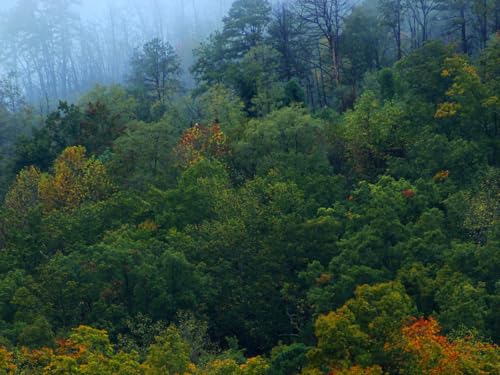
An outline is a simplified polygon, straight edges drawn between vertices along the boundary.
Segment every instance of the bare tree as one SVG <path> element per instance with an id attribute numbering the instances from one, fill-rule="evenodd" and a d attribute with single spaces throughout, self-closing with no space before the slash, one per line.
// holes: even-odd
<path id="1" fill-rule="evenodd" d="M 382 19 L 382 23 L 388 27 L 393 35 L 395 41 L 397 53 L 397 58 L 399 61 L 402 57 L 402 26 L 404 15 L 404 0 L 379 0 L 379 7 L 380 15 Z"/>
<path id="2" fill-rule="evenodd" d="M 348 0 L 297 0 L 296 5 L 296 11 L 300 18 L 306 23 L 314 27 L 319 37 L 326 39 L 327 45 L 332 59 L 333 75 L 336 83 L 339 84 L 340 80 L 341 58 L 340 53 L 340 38 L 345 17 L 348 15 L 352 7 Z"/>
<path id="3" fill-rule="evenodd" d="M 446 31 L 447 34 L 460 34 L 460 41 L 462 52 L 466 54 L 469 52 L 469 39 L 468 26 L 470 22 L 469 16 L 470 10 L 470 1 L 466 0 L 444 0 L 443 4 L 447 12 L 446 19 L 449 25 Z"/>
<path id="4" fill-rule="evenodd" d="M 479 47 L 482 48 L 486 47 L 489 36 L 489 26 L 490 16 L 494 16 L 494 5 L 492 1 L 486 0 L 471 0 L 472 6 L 471 4 L 472 11 L 474 15 L 475 20 L 474 24 L 477 34 L 479 38 Z"/>
<path id="5" fill-rule="evenodd" d="M 442 0 L 406 0 L 406 6 L 410 11 L 415 23 L 420 27 L 420 30 L 422 43 L 425 43 L 429 38 L 429 33 L 430 25 L 432 21 L 436 11 L 440 9 L 442 5 Z"/>

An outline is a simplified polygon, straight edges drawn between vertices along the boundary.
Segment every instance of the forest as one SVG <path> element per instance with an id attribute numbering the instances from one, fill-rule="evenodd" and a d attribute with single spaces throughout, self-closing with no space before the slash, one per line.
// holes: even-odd
<path id="1" fill-rule="evenodd" d="M 16 0 L 0 16 L 0 374 L 177 375 L 500 375 L 500 0 L 264 0 L 147 2 L 159 8 L 122 8 L 110 6 L 100 22 L 82 16 L 73 0 Z"/>

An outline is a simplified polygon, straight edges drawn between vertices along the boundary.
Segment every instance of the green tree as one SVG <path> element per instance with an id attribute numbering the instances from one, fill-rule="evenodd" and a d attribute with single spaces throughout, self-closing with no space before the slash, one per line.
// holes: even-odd
<path id="1" fill-rule="evenodd" d="M 435 103 L 443 99 L 448 88 L 449 79 L 441 75 L 443 64 L 446 58 L 451 57 L 451 49 L 438 41 L 433 41 L 426 44 L 421 48 L 414 51 L 406 56 L 395 65 L 396 70 L 399 74 L 406 94 L 417 99 L 424 100 L 431 103 Z"/>
<path id="2" fill-rule="evenodd" d="M 198 83 L 210 87 L 215 84 L 222 84 L 225 82 L 224 78 L 226 71 L 231 64 L 231 62 L 226 53 L 227 48 L 221 32 L 215 32 L 208 37 L 207 41 L 201 43 L 194 51 L 195 58 L 196 60 L 190 70 L 194 76 Z"/>
<path id="3" fill-rule="evenodd" d="M 204 124 L 216 123 L 221 124 L 222 128 L 230 133 L 240 127 L 245 122 L 246 118 L 244 111 L 244 104 L 234 90 L 220 84 L 211 85 L 207 91 L 198 98 L 203 114 L 201 123 Z"/>
<path id="4" fill-rule="evenodd" d="M 443 325 L 444 330 L 449 333 L 454 329 L 458 330 L 461 328 L 475 329 L 479 332 L 485 332 L 485 320 L 487 313 L 487 295 L 484 284 L 474 285 L 459 273 L 450 272 L 450 268 L 443 268 L 438 274 L 436 280 L 438 287 L 436 294 L 436 302 L 438 306 L 439 318 Z"/>
<path id="5" fill-rule="evenodd" d="M 322 170 L 327 167 L 326 149 L 321 146 L 323 123 L 309 115 L 306 110 L 298 105 L 294 105 L 273 112 L 261 119 L 256 119 L 249 122 L 239 143 L 235 145 L 234 156 L 241 170 L 248 175 L 258 174 L 264 175 L 274 168 L 280 170 L 284 173 L 290 175 Z"/>
<path id="6" fill-rule="evenodd" d="M 342 73 L 342 82 L 350 87 L 350 102 L 353 104 L 361 88 L 363 79 L 367 71 L 378 69 L 381 65 L 383 57 L 381 43 L 381 35 L 382 31 L 378 21 L 371 8 L 365 5 L 356 7 L 353 11 L 345 20 L 344 41 L 341 46 L 344 54 L 344 61 L 341 69 Z M 344 99 L 346 107 L 350 103 Z"/>
<path id="7" fill-rule="evenodd" d="M 268 371 L 269 375 L 277 375 L 298 374 L 305 366 L 307 362 L 306 354 L 308 350 L 307 346 L 301 343 L 296 343 L 289 345 L 281 345 L 274 348 L 271 355 L 270 367 Z"/>
<path id="8" fill-rule="evenodd" d="M 108 164 L 109 172 L 121 187 L 143 190 L 152 185 L 162 188 L 170 186 L 174 183 L 176 175 L 174 168 L 174 159 L 172 151 L 178 138 L 181 134 L 180 130 L 166 118 L 152 123 L 134 122 L 129 123 L 126 130 L 113 142 L 111 158 Z"/>
<path id="9" fill-rule="evenodd" d="M 167 106 L 173 97 L 180 89 L 180 75 L 181 71 L 179 59 L 173 47 L 167 42 L 162 41 L 161 39 L 156 38 L 143 45 L 141 49 L 135 51 L 134 55 L 131 62 L 132 70 L 130 81 L 137 92 L 140 101 L 149 107 L 156 102 L 160 109 L 160 117 L 165 111 Z"/>
<path id="10" fill-rule="evenodd" d="M 113 141 L 117 138 L 124 132 L 128 125 L 136 116 L 137 103 L 135 99 L 129 95 L 124 89 L 118 86 L 105 87 L 97 86 L 79 100 L 80 106 L 84 112 L 84 116 L 80 124 L 82 136 L 81 144 L 85 146 L 90 153 L 98 155 L 109 152 Z"/>
<path id="11" fill-rule="evenodd" d="M 263 40 L 266 28 L 270 20 L 271 6 L 267 0 L 236 0 L 232 5 L 227 16 L 223 20 L 223 27 L 222 36 L 228 46 L 228 52 L 233 58 L 237 58 L 241 57 L 252 48 L 257 46 L 257 44 Z"/>
<path id="12" fill-rule="evenodd" d="M 19 138 L 16 143 L 14 151 L 13 168 L 15 173 L 26 167 L 33 165 L 43 170 L 47 170 L 51 165 L 57 156 L 67 147 L 82 144 L 81 126 L 80 126 L 83 116 L 82 110 L 77 105 L 71 105 L 65 102 L 60 102 L 57 109 L 48 115 L 44 125 L 39 128 L 34 128 L 31 137 L 24 136 Z"/>
<path id="13" fill-rule="evenodd" d="M 353 170 L 365 176 L 374 175 L 383 173 L 388 159 L 393 155 L 401 155 L 405 153 L 406 145 L 401 133 L 406 120 L 404 109 L 399 103 L 387 102 L 383 104 L 378 101 L 372 91 L 365 91 L 356 104 L 354 110 L 346 113 L 345 118 L 344 131 L 348 156 Z"/>

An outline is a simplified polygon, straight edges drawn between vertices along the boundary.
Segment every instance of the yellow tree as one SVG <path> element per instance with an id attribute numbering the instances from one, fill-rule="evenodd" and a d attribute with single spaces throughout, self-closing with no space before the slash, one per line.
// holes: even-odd
<path id="1" fill-rule="evenodd" d="M 63 208 L 73 208 L 86 201 L 96 201 L 102 199 L 110 192 L 111 184 L 106 172 L 106 170 L 102 162 L 92 157 L 87 159 L 85 147 L 80 146 L 73 146 L 65 149 L 62 153 L 56 160 L 54 164 L 54 175 L 44 174 L 41 176 L 38 188 L 41 202 L 47 211 Z"/>
<path id="2" fill-rule="evenodd" d="M 6 374 L 10 375 L 15 373 L 17 368 L 13 361 L 13 357 L 12 353 L 8 352 L 4 347 L 0 347 L 0 371 L 2 374 Z"/>
<path id="3" fill-rule="evenodd" d="M 92 375 L 96 374 L 105 375 L 121 374 L 126 375 L 143 375 L 144 371 L 140 364 L 138 354 L 134 352 L 130 353 L 119 352 L 115 353 L 106 331 L 86 326 L 79 326 L 73 330 L 69 338 L 57 340 L 57 345 L 56 349 L 45 348 L 29 351 L 24 347 L 21 354 L 22 366 L 28 373 L 42 373 L 46 375 L 56 375 L 71 374 Z M 1 366 L 2 355 L 0 349 L 0 364 Z"/>

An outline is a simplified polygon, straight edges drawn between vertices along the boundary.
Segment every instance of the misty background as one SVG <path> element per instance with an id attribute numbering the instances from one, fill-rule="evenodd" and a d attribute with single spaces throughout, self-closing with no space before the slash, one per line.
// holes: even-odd
<path id="1" fill-rule="evenodd" d="M 193 61 L 193 49 L 213 31 L 218 27 L 233 1 L 228 0 L 1 0 L 0 5 L 0 67 L 1 75 L 12 81 L 12 87 L 21 87 L 27 100 L 39 107 L 39 111 L 46 112 L 61 100 L 74 101 L 83 93 L 97 84 L 104 85 L 123 82 L 129 73 L 131 57 L 135 49 L 140 47 L 146 42 L 157 37 L 171 43 L 181 59 L 184 85 L 189 88 L 194 83 L 188 71 Z"/>

